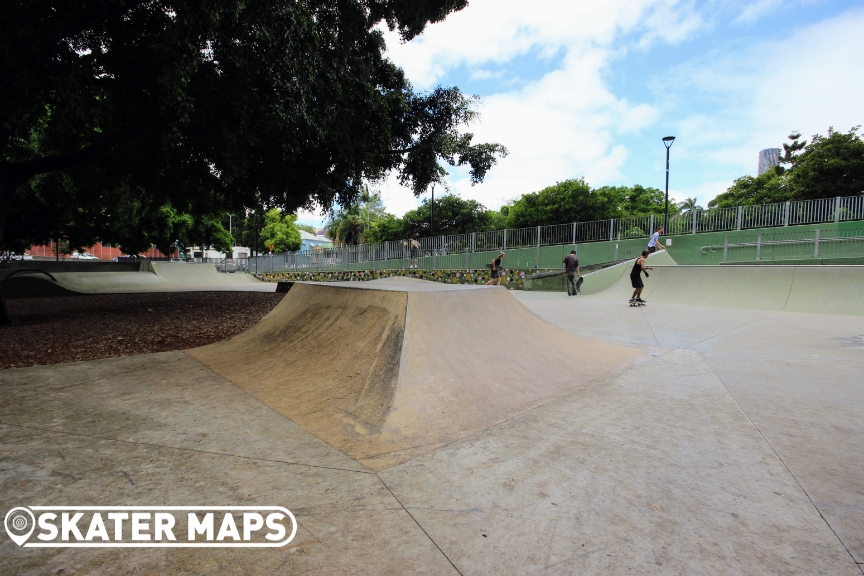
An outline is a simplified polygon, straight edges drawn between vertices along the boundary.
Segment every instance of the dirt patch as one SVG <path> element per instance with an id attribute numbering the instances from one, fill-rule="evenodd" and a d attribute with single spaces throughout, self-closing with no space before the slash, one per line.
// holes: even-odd
<path id="1" fill-rule="evenodd" d="M 110 294 L 6 300 L 9 311 L 21 324 L 0 328 L 0 369 L 71 362 L 185 349 L 211 344 L 240 333 L 257 323 L 279 303 L 285 294 L 250 292 L 183 292 L 179 293 Z"/>

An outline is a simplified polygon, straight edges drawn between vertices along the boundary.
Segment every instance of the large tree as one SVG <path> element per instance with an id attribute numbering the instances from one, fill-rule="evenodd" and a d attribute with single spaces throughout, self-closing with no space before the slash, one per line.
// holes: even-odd
<path id="1" fill-rule="evenodd" d="M 852 196 L 864 193 L 864 140 L 857 132 L 861 126 L 856 126 L 846 133 L 834 131 L 832 126 L 828 128 L 827 136 L 816 134 L 801 154 L 794 158 L 793 166 L 789 171 L 790 186 L 794 191 L 794 199 L 803 200 L 842 196 Z"/>
<path id="2" fill-rule="evenodd" d="M 379 179 L 392 171 L 419 196 L 446 174 L 440 163 L 470 166 L 471 179 L 478 183 L 506 150 L 498 144 L 475 144 L 462 127 L 476 118 L 476 101 L 454 88 L 438 88 L 429 93 L 415 93 L 401 70 L 386 58 L 381 21 L 408 42 L 427 26 L 466 6 L 468 0 L 213 0 L 207 3 L 190 0 L 12 0 L 0 13 L 0 247 L 18 247 L 39 235 L 76 235 L 73 243 L 98 237 L 130 196 L 139 200 L 138 211 L 156 211 L 168 202 L 179 211 L 197 216 L 261 206 L 292 212 L 301 207 L 349 205 L 365 181 Z M 8 227 L 10 221 L 38 224 L 37 234 L 23 226 Z"/>
<path id="3" fill-rule="evenodd" d="M 6 5 L 0 16 L 0 74 L 4 83 L 0 96 L 0 244 L 5 222 L 11 212 L 59 200 L 61 194 L 86 208 L 117 205 L 118 196 L 127 191 L 159 206 L 170 200 L 174 206 L 194 212 L 215 204 L 236 208 L 265 204 L 291 212 L 302 206 L 351 203 L 365 180 L 379 178 L 392 170 L 419 195 L 445 175 L 438 161 L 469 165 L 473 180 L 480 181 L 504 149 L 496 144 L 476 144 L 459 127 L 475 119 L 474 101 L 455 88 L 439 88 L 427 94 L 415 93 L 399 68 L 385 57 L 385 43 L 377 24 L 383 20 L 407 42 L 431 23 L 466 5 L 466 0 L 341 0 L 186 1 L 88 0 L 52 2 L 37 0 Z M 41 174 L 62 173 L 70 182 L 41 188 L 38 199 L 28 183 Z"/>

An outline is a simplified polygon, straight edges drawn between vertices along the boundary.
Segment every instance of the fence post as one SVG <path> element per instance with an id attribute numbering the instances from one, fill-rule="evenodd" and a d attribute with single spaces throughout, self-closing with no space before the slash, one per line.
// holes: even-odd
<path id="1" fill-rule="evenodd" d="M 820 231 L 821 230 L 817 229 L 815 231 L 815 239 L 814 258 L 818 258 L 819 256 Z"/>
<path id="2" fill-rule="evenodd" d="M 654 216 L 652 213 L 650 216 L 650 222 L 648 234 L 649 236 L 653 234 L 654 230 Z"/>
<path id="3" fill-rule="evenodd" d="M 740 231 L 742 229 L 743 211 L 743 206 L 738 206 L 737 217 L 737 227 L 736 229 Z"/>
<path id="4" fill-rule="evenodd" d="M 761 252 L 762 234 L 757 235 L 756 252 L 756 261 L 759 261 L 761 258 Z"/>
<path id="5" fill-rule="evenodd" d="M 723 260 L 725 263 L 728 259 L 728 235 L 725 235 L 724 238 Z"/>
<path id="6" fill-rule="evenodd" d="M 572 228 L 572 235 L 574 247 L 576 244 L 576 235 L 577 225 L 574 221 Z"/>
<path id="7" fill-rule="evenodd" d="M 840 211 L 841 197 L 837 196 L 835 199 L 834 220 L 835 224 L 839 222 Z"/>
<path id="8" fill-rule="evenodd" d="M 784 226 L 784 227 L 788 226 L 789 219 L 790 213 L 791 203 L 792 202 L 788 201 L 785 203 Z"/>
<path id="9" fill-rule="evenodd" d="M 612 241 L 614 240 L 614 219 L 610 219 L 610 233 L 609 240 Z"/>
<path id="10" fill-rule="evenodd" d="M 473 232 L 472 235 L 472 240 L 471 249 L 471 253 L 476 252 L 476 232 Z"/>
<path id="11" fill-rule="evenodd" d="M 537 225 L 537 240 L 536 247 L 535 266 L 535 270 L 539 269 L 539 256 L 541 237 L 541 227 Z M 506 229 L 504 233 L 506 234 Z M 506 240 L 506 235 L 505 237 Z"/>
<path id="12" fill-rule="evenodd" d="M 503 251 L 506 251 L 507 247 L 507 230 L 506 228 L 503 232 Z M 539 245 L 539 232 L 540 228 L 538 225 L 538 247 Z"/>
<path id="13" fill-rule="evenodd" d="M 697 222 L 696 209 L 692 210 L 692 234 L 696 234 Z"/>

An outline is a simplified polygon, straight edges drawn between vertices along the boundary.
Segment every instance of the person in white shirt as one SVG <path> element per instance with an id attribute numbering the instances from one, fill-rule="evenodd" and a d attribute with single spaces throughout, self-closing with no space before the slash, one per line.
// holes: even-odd
<path id="1" fill-rule="evenodd" d="M 664 232 L 664 229 L 661 225 L 657 230 L 651 237 L 648 244 L 648 249 L 650 253 L 654 253 L 658 249 L 665 250 L 659 238 Z"/>

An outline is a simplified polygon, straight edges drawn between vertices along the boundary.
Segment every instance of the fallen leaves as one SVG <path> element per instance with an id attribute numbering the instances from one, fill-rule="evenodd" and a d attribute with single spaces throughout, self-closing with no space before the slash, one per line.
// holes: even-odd
<path id="1" fill-rule="evenodd" d="M 258 322 L 283 298 L 285 294 L 249 292 L 184 292 L 180 293 L 112 294 L 7 300 L 8 312 L 21 323 L 0 329 L 0 369 L 52 364 L 186 349 L 216 342 L 242 332 Z"/>

